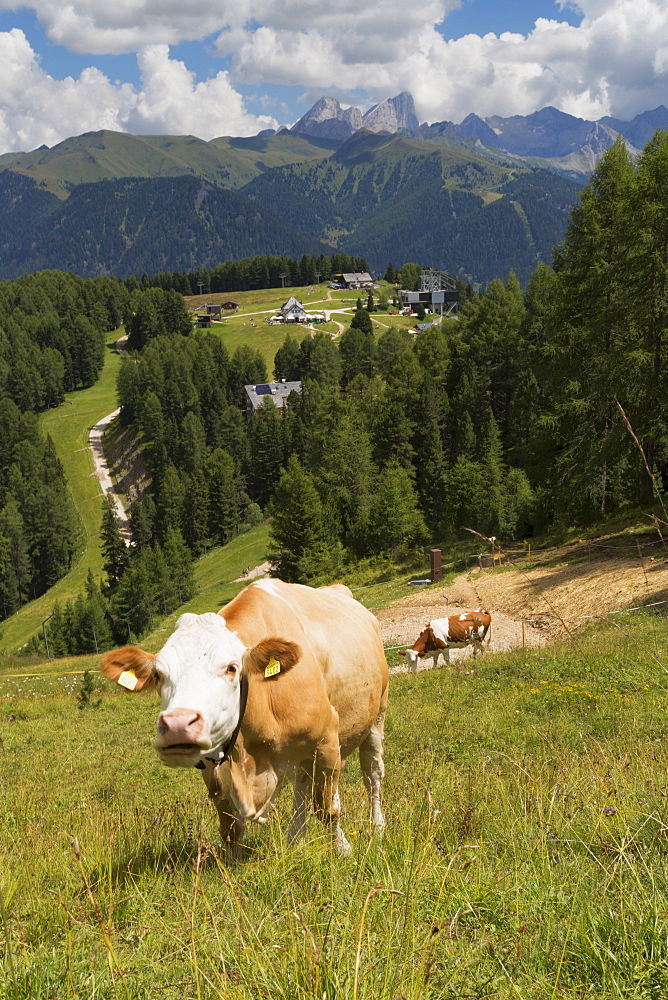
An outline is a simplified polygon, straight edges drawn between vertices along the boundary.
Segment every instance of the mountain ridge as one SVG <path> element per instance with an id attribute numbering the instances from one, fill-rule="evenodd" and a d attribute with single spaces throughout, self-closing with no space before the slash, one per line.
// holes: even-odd
<path id="1" fill-rule="evenodd" d="M 658 128 L 668 128 L 668 109 L 663 105 L 637 115 L 629 122 L 607 116 L 597 121 L 582 119 L 548 106 L 527 116 L 517 115 L 506 117 L 495 115 L 482 117 L 472 112 L 459 123 L 446 121 L 418 124 L 412 97 L 408 92 L 403 92 L 364 113 L 353 107 L 343 110 L 335 98 L 321 98 L 292 128 L 292 132 L 344 139 L 361 127 L 375 131 L 385 130 L 425 141 L 444 136 L 456 145 L 467 139 L 490 149 L 533 160 L 540 159 L 543 166 L 569 173 L 588 173 L 619 134 L 623 136 L 631 153 L 636 155 Z M 396 111 L 397 107 L 402 108 L 400 116 Z"/>

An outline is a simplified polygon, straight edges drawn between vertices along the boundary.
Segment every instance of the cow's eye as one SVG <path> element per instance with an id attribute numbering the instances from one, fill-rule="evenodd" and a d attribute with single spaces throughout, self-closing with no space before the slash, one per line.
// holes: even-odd
<path id="1" fill-rule="evenodd" d="M 238 665 L 234 663 L 229 663 L 226 669 L 226 673 L 230 675 L 235 675 L 238 670 Z"/>

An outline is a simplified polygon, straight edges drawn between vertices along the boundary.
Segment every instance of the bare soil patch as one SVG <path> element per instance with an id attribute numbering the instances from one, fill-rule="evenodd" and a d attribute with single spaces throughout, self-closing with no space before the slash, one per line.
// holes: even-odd
<path id="1" fill-rule="evenodd" d="M 477 608 L 484 608 L 492 614 L 491 652 L 546 645 L 591 623 L 592 617 L 604 618 L 611 613 L 632 607 L 668 601 L 668 549 L 659 546 L 651 556 L 630 556 L 593 557 L 574 563 L 567 562 L 568 550 L 555 550 L 550 556 L 556 561 L 531 567 L 477 570 L 461 575 L 448 587 L 423 587 L 408 597 L 377 613 L 386 646 L 411 645 L 422 629 L 430 620 Z M 472 650 L 452 650 L 452 661 L 472 657 Z M 426 658 L 425 668 L 431 667 L 431 658 Z M 398 666 L 393 673 L 406 669 Z"/>
<path id="2" fill-rule="evenodd" d="M 377 612 L 386 646 L 411 646 L 427 622 L 477 608 L 484 608 L 492 613 L 492 638 L 488 648 L 490 652 L 503 651 L 523 646 L 536 647 L 549 641 L 548 637 L 541 629 L 525 623 L 507 612 L 499 599 L 492 606 L 485 598 L 479 585 L 485 571 L 475 571 L 459 576 L 449 587 L 421 587 L 417 592 L 385 609 Z M 455 662 L 471 658 L 471 669 L 473 665 L 473 652 L 471 648 L 450 651 L 451 660 Z M 405 672 L 405 666 L 393 667 L 391 673 Z M 424 660 L 424 669 L 430 668 L 433 660 L 429 657 Z"/>

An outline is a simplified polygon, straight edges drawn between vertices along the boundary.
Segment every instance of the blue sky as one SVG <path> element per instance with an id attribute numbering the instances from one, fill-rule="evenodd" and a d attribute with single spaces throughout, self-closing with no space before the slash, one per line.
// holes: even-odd
<path id="1" fill-rule="evenodd" d="M 53 144 L 70 135 L 102 128 L 139 133 L 192 133 L 206 139 L 225 134 L 244 135 L 295 121 L 324 93 L 364 109 L 405 89 L 412 92 L 420 121 L 461 120 L 468 114 L 527 114 L 549 104 L 593 121 L 608 113 L 626 119 L 666 101 L 668 94 L 668 5 L 665 0 L 515 0 L 412 0 L 371 1 L 365 6 L 346 0 L 328 7 L 314 0 L 123 0 L 35 0 L 11 10 L 14 0 L 0 0 L 0 152 Z"/>

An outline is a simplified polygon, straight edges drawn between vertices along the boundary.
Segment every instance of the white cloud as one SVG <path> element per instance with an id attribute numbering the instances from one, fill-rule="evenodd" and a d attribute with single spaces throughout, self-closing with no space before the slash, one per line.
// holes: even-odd
<path id="1" fill-rule="evenodd" d="M 128 121 L 130 131 L 165 132 L 175 134 L 195 134 L 201 138 L 207 139 L 222 135 L 250 135 L 264 128 L 277 127 L 277 122 L 271 116 L 250 116 L 245 110 L 242 97 L 233 87 L 226 70 L 205 81 L 195 84 L 195 75 L 180 61 L 170 59 L 168 45 L 150 45 L 141 50 L 138 59 L 142 80 L 142 91 L 138 94 L 135 108 Z"/>
<path id="2" fill-rule="evenodd" d="M 625 118 L 666 101 L 668 78 L 668 4 L 663 0 L 558 0 L 561 7 L 576 9 L 582 21 L 575 26 L 559 20 L 538 19 L 529 34 L 471 34 L 455 39 L 447 38 L 447 15 L 461 0 L 386 0 L 365 5 L 349 0 L 334 5 L 306 0 L 117 0 L 27 0 L 51 40 L 69 50 L 90 55 L 137 52 L 142 79 L 139 87 L 113 82 L 93 67 L 74 78 L 54 80 L 44 72 L 23 33 L 17 30 L 0 35 L 0 149 L 25 148 L 103 126 L 134 131 L 191 132 L 205 138 L 224 133 L 248 134 L 276 123 L 270 117 L 249 115 L 238 89 L 241 85 L 296 86 L 309 94 L 366 95 L 369 102 L 382 100 L 405 89 L 413 92 L 420 120 L 460 120 L 472 111 L 484 116 L 526 114 L 549 104 L 589 119 L 611 114 Z M 214 38 L 216 54 L 226 57 L 228 68 L 199 83 L 188 66 L 168 56 L 170 44 Z M 17 0 L 0 0 L 0 9 L 13 9 Z"/>
<path id="3" fill-rule="evenodd" d="M 30 150 L 44 143 L 51 145 L 69 136 L 100 128 L 121 129 L 123 119 L 136 99 L 130 84 L 112 85 L 104 75 L 94 68 L 86 69 L 76 81 L 71 76 L 57 82 L 40 68 L 38 59 L 21 30 L 0 33 L 0 148 L 4 151 L 21 149 Z"/>
<path id="4" fill-rule="evenodd" d="M 179 61 L 170 60 L 167 45 L 146 46 L 138 55 L 143 87 L 138 91 L 130 84 L 113 83 L 95 67 L 86 68 L 77 78 L 54 79 L 41 69 L 38 58 L 21 30 L 0 33 L 0 151 L 29 150 L 43 144 L 50 146 L 70 136 L 105 128 L 120 131 L 170 133 L 193 133 L 204 139 L 226 134 L 251 135 L 264 128 L 277 126 L 270 116 L 253 116 L 246 112 L 240 94 L 234 90 L 227 72 L 222 71 L 203 83 L 195 83 L 194 75 Z"/>

